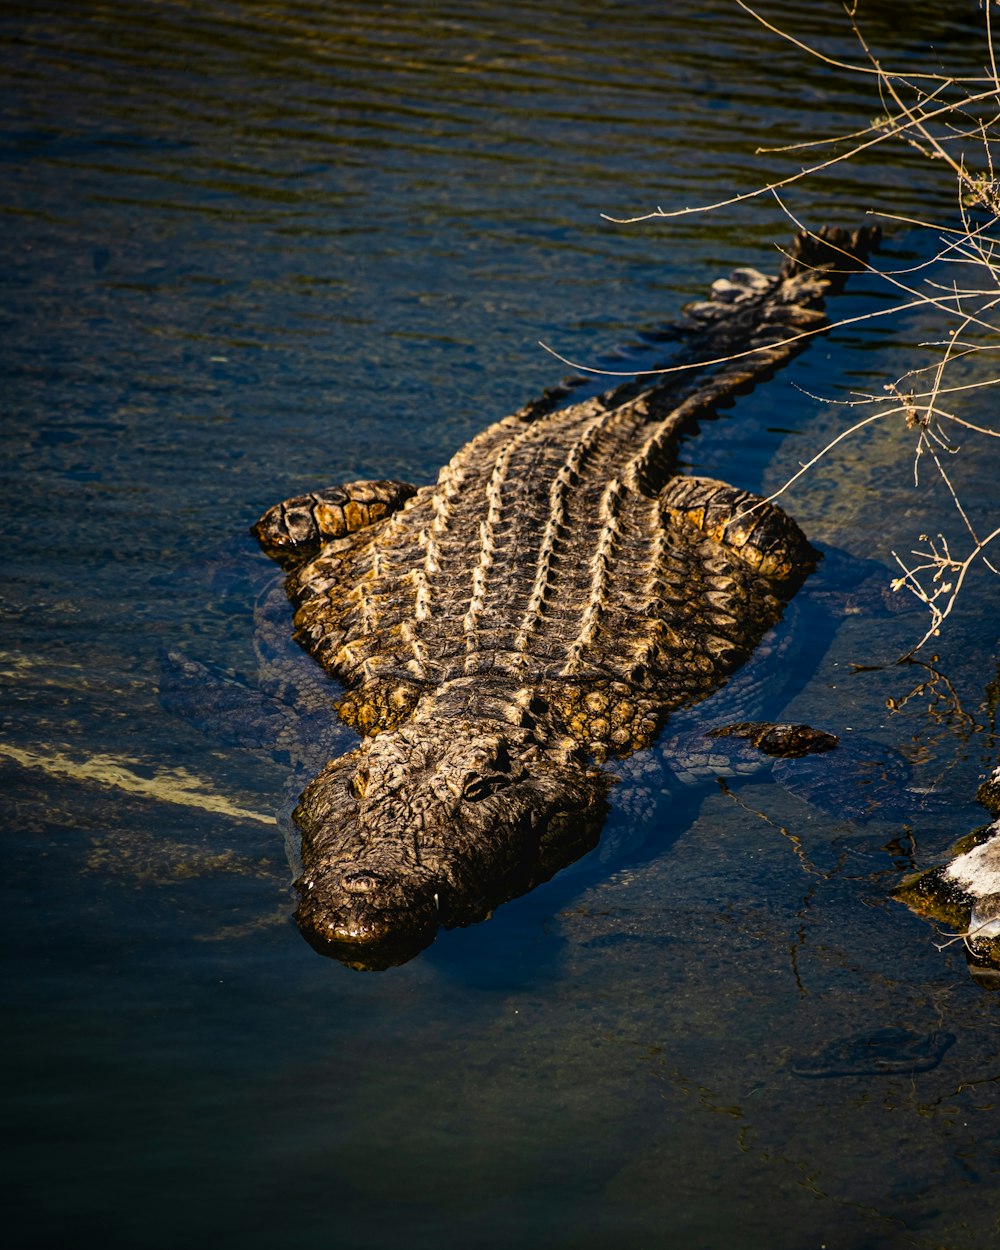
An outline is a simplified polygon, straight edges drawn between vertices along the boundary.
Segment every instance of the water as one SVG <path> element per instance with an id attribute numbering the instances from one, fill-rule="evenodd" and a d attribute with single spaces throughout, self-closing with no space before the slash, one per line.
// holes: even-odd
<path id="1" fill-rule="evenodd" d="M 954 800 L 954 815 L 861 827 L 820 815 L 765 781 L 660 807 L 647 843 L 503 907 L 489 924 L 448 934 L 404 969 L 364 976 L 317 957 L 288 924 L 288 876 L 277 823 L 288 769 L 280 759 L 235 748 L 163 713 L 156 698 L 161 645 L 242 671 L 252 667 L 250 582 L 261 567 L 244 530 L 265 506 L 302 488 L 373 475 L 427 482 L 461 442 L 562 375 L 538 340 L 585 361 L 665 318 L 738 263 L 771 268 L 792 227 L 771 198 L 678 221 L 616 226 L 600 218 L 726 198 L 789 172 L 798 160 L 753 148 L 861 128 L 879 108 L 865 84 L 774 39 L 729 2 L 407 5 L 50 3 L 7 4 L 0 16 L 3 342 L 5 960 L 8 986 L 8 1243 L 19 1247 L 171 1245 L 522 1246 L 979 1247 L 996 1244 L 998 1201 L 996 1000 L 968 978 L 959 946 L 936 951 L 931 929 L 885 897 L 907 864 L 931 862 L 983 815 L 970 798 L 994 748 L 928 692 L 888 713 L 927 674 L 901 669 L 851 676 L 849 662 L 898 655 L 924 628 L 921 614 L 846 618 L 826 654 L 806 654 L 797 717 L 881 736 Z M 774 489 L 845 420 L 844 408 L 808 398 L 876 388 L 913 366 L 915 345 L 941 333 L 926 315 L 831 334 L 685 449 L 689 464 L 755 489 Z M 941 486 L 913 494 L 907 443 L 876 429 L 821 466 L 788 499 L 813 540 L 883 560 L 955 521 Z M 866 210 L 954 219 L 951 183 L 903 149 L 818 178 L 788 198 L 808 222 L 860 223 Z M 794 1062 L 852 1034 L 891 1026 L 957 1038 L 934 1070 L 804 1082 Z M 873 42 L 888 55 L 979 70 L 977 6 L 928 6 L 902 31 L 893 4 L 861 5 Z M 996 580 L 975 575 L 937 648 L 940 668 L 977 721 L 996 662 Z M 780 3 L 767 12 L 816 46 L 850 50 L 840 5 Z M 988 516 L 997 472 L 989 444 L 948 464 L 968 508 Z M 847 316 L 881 305 L 878 284 L 857 282 L 835 309 Z M 927 240 L 911 231 L 892 240 L 886 257 L 921 256 Z"/>

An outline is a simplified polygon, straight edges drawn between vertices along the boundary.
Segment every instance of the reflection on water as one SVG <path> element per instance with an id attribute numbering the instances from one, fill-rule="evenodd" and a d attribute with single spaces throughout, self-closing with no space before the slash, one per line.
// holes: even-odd
<path id="1" fill-rule="evenodd" d="M 996 1239 L 995 999 L 968 981 L 959 951 L 936 951 L 922 922 L 885 900 L 908 859 L 928 864 L 978 819 L 972 794 L 991 753 L 985 735 L 927 716 L 923 700 L 887 714 L 909 687 L 894 671 L 850 675 L 848 662 L 897 654 L 914 638 L 915 617 L 848 617 L 826 658 L 806 653 L 794 718 L 881 736 L 956 800 L 954 818 L 866 830 L 818 816 L 772 786 L 660 803 L 661 845 L 545 887 L 477 929 L 452 932 L 408 967 L 365 978 L 313 956 L 286 923 L 288 870 L 268 816 L 282 811 L 289 761 L 238 748 L 164 714 L 155 692 L 162 645 L 245 675 L 252 670 L 252 593 L 262 565 L 242 542 L 247 524 L 275 499 L 330 482 L 387 475 L 426 483 L 460 442 L 557 378 L 537 340 L 587 359 L 665 318 L 734 264 L 769 268 L 790 226 L 769 200 L 676 223 L 616 228 L 598 216 L 717 199 L 788 172 L 787 158 L 752 149 L 864 126 L 878 107 L 859 82 L 764 34 L 727 0 L 694 3 L 420 4 L 73 4 L 46 0 L 0 13 L 5 556 L 4 641 L 5 946 L 8 975 L 13 1245 L 174 1245 L 180 1240 L 353 1244 L 594 1246 L 655 1243 L 986 1247 Z M 686 449 L 695 469 L 771 489 L 825 437 L 839 413 L 802 395 L 877 386 L 911 366 L 912 344 L 940 333 L 918 318 L 896 329 L 830 336 Z M 880 556 L 950 518 L 944 492 L 914 503 L 909 455 L 874 433 L 805 483 L 788 505 L 814 540 Z M 953 191 L 904 151 L 821 179 L 794 201 L 809 221 L 856 225 L 868 207 L 947 217 Z M 957 1038 L 931 1071 L 803 1082 L 791 1061 L 882 1027 Z M 860 5 L 883 52 L 961 66 L 982 15 Z M 970 606 L 995 589 L 982 577 L 940 643 L 941 664 L 976 717 L 995 653 L 995 616 Z M 846 53 L 841 6 L 777 3 L 767 11 L 814 43 Z M 986 456 L 955 463 L 964 498 L 988 506 L 995 478 Z M 230 806 L 171 802 L 167 778 L 185 795 L 221 795 Z M 870 308 L 878 297 L 860 284 L 844 311 Z M 889 242 L 890 258 L 920 247 L 919 235 Z"/>

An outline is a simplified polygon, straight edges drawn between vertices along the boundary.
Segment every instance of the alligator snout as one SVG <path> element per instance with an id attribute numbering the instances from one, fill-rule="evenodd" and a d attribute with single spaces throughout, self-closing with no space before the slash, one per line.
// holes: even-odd
<path id="1" fill-rule="evenodd" d="M 354 864 L 339 871 L 331 864 L 325 870 L 308 870 L 298 884 L 299 902 L 294 916 L 301 933 L 314 948 L 355 968 L 379 969 L 406 961 L 432 941 L 441 921 L 436 885 L 430 880 Z"/>

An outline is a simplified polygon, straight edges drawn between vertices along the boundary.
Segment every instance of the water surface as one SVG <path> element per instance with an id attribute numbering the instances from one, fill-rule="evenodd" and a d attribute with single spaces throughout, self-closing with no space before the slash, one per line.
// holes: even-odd
<path id="1" fill-rule="evenodd" d="M 855 825 L 818 814 L 767 781 L 660 803 L 643 845 L 617 854 L 626 817 L 613 814 L 604 856 L 386 974 L 360 975 L 314 955 L 291 926 L 282 830 L 288 762 L 231 746 L 162 710 L 156 697 L 162 645 L 242 672 L 252 668 L 252 585 L 264 566 L 244 534 L 261 509 L 295 491 L 366 476 L 428 482 L 458 445 L 565 372 L 537 343 L 586 361 L 665 319 L 736 264 L 773 268 L 793 227 L 771 197 L 679 221 L 617 226 L 602 218 L 722 199 L 785 175 L 803 159 L 753 149 L 861 128 L 880 109 L 867 84 L 774 38 L 727 0 L 476 4 L 44 3 L 0 14 L 0 107 L 5 545 L 3 779 L 7 868 L 4 889 L 13 1246 L 520 1246 L 983 1247 L 996 1244 L 998 1196 L 996 1000 L 968 978 L 959 944 L 938 952 L 932 930 L 886 898 L 901 873 L 940 854 L 982 816 L 970 797 L 995 748 L 930 686 L 889 714 L 929 674 L 908 669 L 851 675 L 850 662 L 897 656 L 923 631 L 922 615 L 852 616 L 805 651 L 794 714 L 841 732 L 864 731 L 903 751 L 953 805 L 948 814 Z M 850 417 L 838 400 L 901 375 L 940 326 L 916 315 L 832 333 L 685 448 L 688 465 L 770 491 Z M 877 429 L 850 443 L 787 498 L 813 540 L 885 562 L 956 520 L 941 485 L 914 494 L 906 431 Z M 813 180 L 788 198 L 808 223 L 861 224 L 868 210 L 955 220 L 954 188 L 914 152 L 903 148 Z M 861 15 L 883 55 L 980 72 L 977 5 L 922 5 L 920 15 L 862 1 Z M 996 580 L 977 574 L 935 652 L 963 707 L 983 726 L 996 662 Z M 807 1082 L 794 1061 L 883 1027 L 956 1037 L 933 1069 Z M 766 12 L 818 46 L 855 56 L 840 5 L 779 2 Z M 952 467 L 963 501 L 981 517 L 995 500 L 996 458 L 979 443 Z M 836 306 L 846 317 L 884 305 L 882 287 L 862 280 Z M 931 244 L 919 231 L 890 239 L 885 263 L 913 263 Z M 990 419 L 986 398 L 965 411 Z"/>

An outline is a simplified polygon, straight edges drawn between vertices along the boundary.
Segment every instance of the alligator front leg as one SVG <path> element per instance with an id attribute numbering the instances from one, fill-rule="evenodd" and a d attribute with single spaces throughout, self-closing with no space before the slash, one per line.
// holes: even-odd
<path id="1" fill-rule="evenodd" d="M 417 493 L 417 488 L 407 483 L 390 480 L 357 481 L 290 498 L 270 508 L 251 529 L 267 554 L 288 568 L 312 559 L 326 542 L 355 533 L 395 512 Z"/>
<path id="2" fill-rule="evenodd" d="M 797 583 L 816 566 L 817 555 L 796 523 L 779 507 L 748 491 L 742 490 L 715 479 L 680 475 L 674 478 L 660 492 L 659 501 L 664 517 L 671 524 L 692 526 L 721 544 L 763 576 L 781 582 Z"/>

